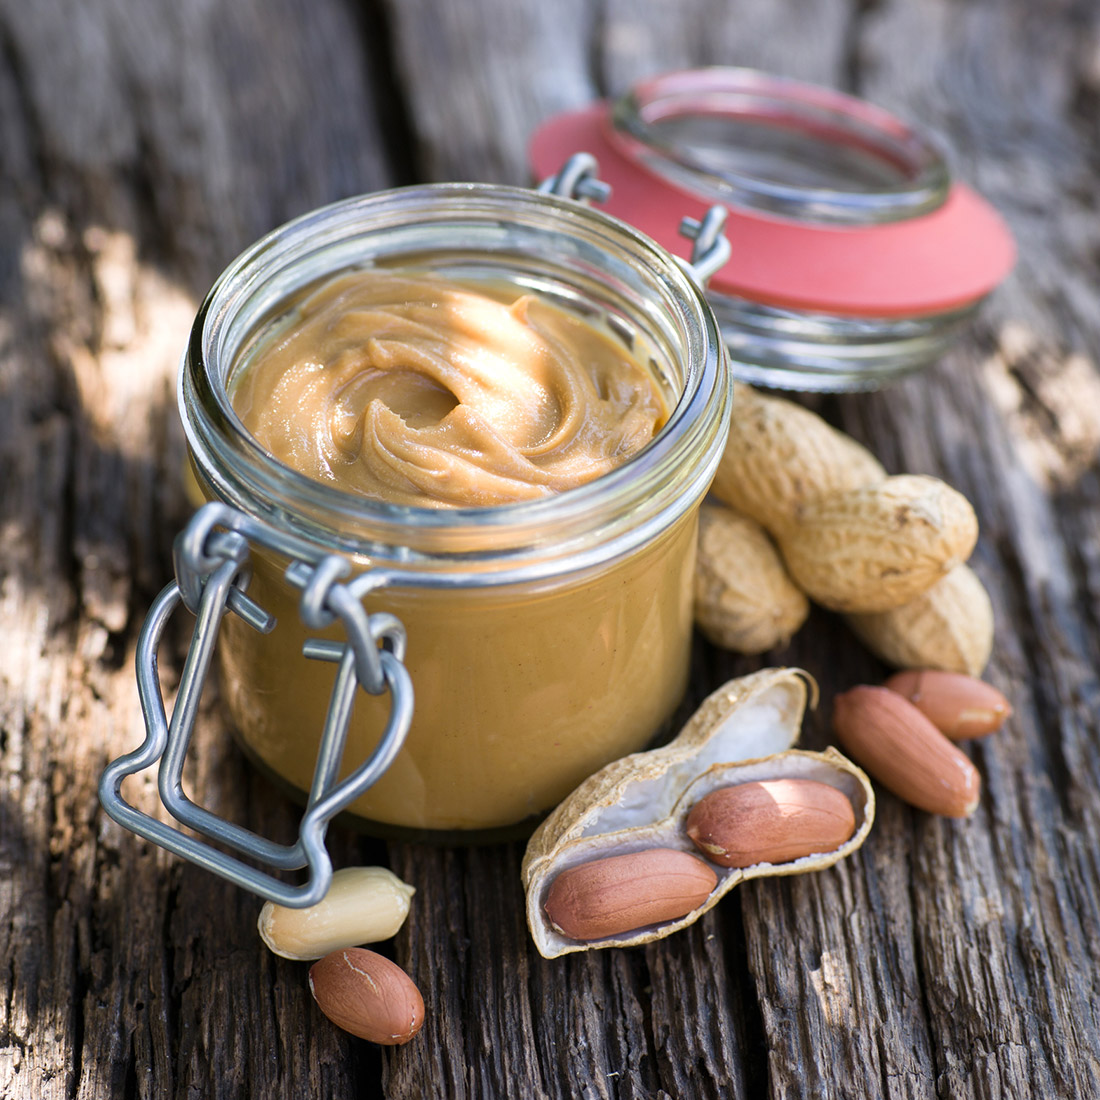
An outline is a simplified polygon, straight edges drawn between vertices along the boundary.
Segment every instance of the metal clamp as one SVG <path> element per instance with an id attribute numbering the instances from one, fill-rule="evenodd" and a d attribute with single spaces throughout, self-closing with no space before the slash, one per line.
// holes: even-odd
<path id="1" fill-rule="evenodd" d="M 700 288 L 704 289 L 709 279 L 727 263 L 731 254 L 731 245 L 723 233 L 729 212 L 725 206 L 719 204 L 710 207 L 701 220 L 688 217 L 682 219 L 679 229 L 680 234 L 694 242 L 690 259 L 674 258 Z M 568 158 L 558 172 L 538 184 L 538 192 L 578 200 L 592 200 L 603 203 L 611 196 L 611 186 L 598 178 L 598 161 L 590 153 L 578 152 Z"/>
<path id="2" fill-rule="evenodd" d="M 111 762 L 101 775 L 98 797 L 113 820 L 148 840 L 267 899 L 289 907 L 306 907 L 320 901 L 328 890 L 333 868 L 323 841 L 331 818 L 363 794 L 389 767 L 405 742 L 413 711 L 413 687 L 404 666 L 405 632 L 399 620 L 386 613 L 368 615 L 354 588 L 338 583 L 351 569 L 344 559 L 329 555 L 314 566 L 297 559 L 285 570 L 289 583 L 302 590 L 300 613 L 307 628 L 320 629 L 339 619 L 345 626 L 348 643 L 311 639 L 304 645 L 304 656 L 338 664 L 307 805 L 295 845 L 280 845 L 227 821 L 191 801 L 182 790 L 182 772 L 221 620 L 229 610 L 262 633 L 272 630 L 276 620 L 247 596 L 249 542 L 285 553 L 289 540 L 270 526 L 215 501 L 199 509 L 174 546 L 176 577 L 154 601 L 139 636 L 136 662 L 139 693 L 147 734 L 141 747 Z M 177 822 L 261 864 L 277 870 L 310 869 L 306 882 L 295 887 L 133 807 L 121 795 L 122 780 L 159 762 L 158 787 L 163 805 Z M 371 755 L 342 782 L 336 783 L 357 686 L 373 695 L 391 693 L 390 713 L 383 735 Z M 171 719 L 167 718 L 157 674 L 157 650 L 169 617 L 181 602 L 197 616 Z"/>
<path id="3" fill-rule="evenodd" d="M 679 229 L 680 234 L 694 242 L 690 259 L 685 261 L 677 257 L 677 261 L 701 288 L 728 262 L 732 251 L 730 243 L 724 234 L 725 225 L 728 218 L 728 209 L 722 205 L 718 204 L 709 208 L 701 221 L 688 217 L 682 219 Z"/>
<path id="4" fill-rule="evenodd" d="M 611 186 L 598 178 L 598 163 L 595 157 L 588 153 L 580 152 L 570 156 L 556 173 L 541 182 L 537 189 L 540 193 L 578 200 L 590 200 L 602 203 L 608 199 L 611 193 Z"/>

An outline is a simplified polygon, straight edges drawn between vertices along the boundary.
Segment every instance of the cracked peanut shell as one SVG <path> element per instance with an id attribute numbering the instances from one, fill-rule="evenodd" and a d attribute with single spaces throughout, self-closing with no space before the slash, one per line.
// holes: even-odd
<path id="1" fill-rule="evenodd" d="M 728 683 L 707 697 L 671 744 L 614 761 L 584 781 L 540 826 L 528 843 L 521 872 L 527 895 L 527 919 L 536 947 L 547 959 L 588 949 L 649 943 L 690 925 L 744 879 L 802 873 L 827 867 L 859 848 L 873 825 L 875 797 L 867 776 L 835 748 L 815 753 L 794 748 L 813 681 L 799 669 L 766 669 Z M 551 886 L 561 872 L 596 859 L 657 848 L 672 848 L 697 853 L 684 825 L 692 807 L 711 791 L 733 784 L 768 779 L 808 779 L 828 784 L 842 792 L 851 804 L 857 827 L 849 839 L 831 850 L 776 864 L 761 863 L 745 868 L 714 867 L 717 882 L 709 895 L 685 915 L 581 943 L 555 930 L 544 909 Z"/>

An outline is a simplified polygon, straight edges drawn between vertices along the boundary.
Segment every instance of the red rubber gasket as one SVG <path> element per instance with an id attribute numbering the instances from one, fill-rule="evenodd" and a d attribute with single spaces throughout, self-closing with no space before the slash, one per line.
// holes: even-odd
<path id="1" fill-rule="evenodd" d="M 1011 272 L 1016 253 L 1014 242 L 1002 219 L 987 202 L 963 184 L 954 183 L 944 204 L 930 214 L 892 223 L 856 227 L 817 225 L 732 207 L 725 231 L 733 249 L 730 261 L 709 282 L 713 292 L 778 307 L 860 317 L 901 317 L 943 313 L 973 305 L 997 286 Z M 678 231 L 682 216 L 700 217 L 711 204 L 646 167 L 610 134 L 609 105 L 602 103 L 552 118 L 535 132 L 530 145 L 531 164 L 537 179 L 552 175 L 572 153 L 586 151 L 599 161 L 599 177 L 612 186 L 611 199 L 600 208 L 647 234 L 671 252 L 684 255 L 686 243 Z"/>

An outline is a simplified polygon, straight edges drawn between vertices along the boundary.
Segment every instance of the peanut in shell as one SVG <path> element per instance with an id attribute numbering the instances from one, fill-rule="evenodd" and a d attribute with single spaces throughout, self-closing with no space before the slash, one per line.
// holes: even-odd
<path id="1" fill-rule="evenodd" d="M 977 517 L 967 499 L 939 479 L 920 475 L 897 475 L 873 486 L 835 493 L 809 502 L 800 509 L 797 525 L 778 537 L 780 549 L 793 581 L 814 601 L 831 610 L 862 613 L 888 611 L 914 600 L 970 555 L 978 535 Z"/>
<path id="2" fill-rule="evenodd" d="M 886 477 L 886 472 L 876 458 L 855 440 L 827 424 L 821 417 L 790 400 L 758 391 L 742 383 L 735 384 L 734 413 L 727 442 L 712 485 L 713 495 L 759 523 L 776 536 L 797 523 L 800 510 L 809 501 L 837 492 L 875 484 Z"/>
<path id="3" fill-rule="evenodd" d="M 724 867 L 748 867 L 763 863 L 785 863 L 836 849 L 851 837 L 857 825 L 851 802 L 834 786 L 805 779 L 777 779 L 752 782 L 719 788 L 709 793 L 692 808 L 685 825 L 687 834 L 705 857 Z"/>
<path id="4" fill-rule="evenodd" d="M 835 748 L 818 753 L 794 749 L 806 703 L 815 684 L 798 669 L 771 668 L 728 682 L 710 695 L 669 745 L 616 760 L 587 779 L 550 814 L 529 840 L 520 871 L 527 894 L 527 919 L 537 950 L 547 959 L 578 951 L 648 943 L 692 924 L 747 878 L 803 873 L 829 866 L 857 849 L 868 835 L 874 818 L 874 792 L 866 775 Z M 654 848 L 674 848 L 697 854 L 683 827 L 691 808 L 715 788 L 738 783 L 781 778 L 811 779 L 835 787 L 852 805 L 857 827 L 848 840 L 829 851 L 785 863 L 759 865 L 749 868 L 716 868 L 717 884 L 699 904 L 682 916 L 593 940 L 580 940 L 563 934 L 551 921 L 544 907 L 553 883 L 566 870 L 594 860 Z"/>
<path id="5" fill-rule="evenodd" d="M 994 620 L 992 602 L 981 581 L 968 565 L 959 564 L 924 593 L 902 606 L 885 612 L 850 614 L 846 619 L 854 633 L 872 653 L 896 668 L 932 668 L 978 676 L 988 663 L 993 646 Z"/>
<path id="6" fill-rule="evenodd" d="M 723 505 L 705 503 L 700 510 L 700 527 L 694 586 L 694 614 L 696 626 L 712 644 L 744 654 L 756 654 L 786 644 L 809 615 L 809 601 L 790 579 L 776 547 L 764 529 L 754 520 Z"/>

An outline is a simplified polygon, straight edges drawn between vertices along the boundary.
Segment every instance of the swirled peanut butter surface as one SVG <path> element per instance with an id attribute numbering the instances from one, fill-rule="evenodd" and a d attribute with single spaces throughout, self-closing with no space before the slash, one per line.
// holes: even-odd
<path id="1" fill-rule="evenodd" d="M 619 466 L 651 441 L 668 417 L 665 402 L 650 373 L 607 333 L 534 295 L 465 285 L 428 274 L 364 271 L 335 277 L 311 293 L 299 306 L 290 323 L 248 356 L 234 380 L 233 404 L 249 432 L 279 461 L 320 481 L 379 500 L 414 506 L 483 507 L 533 499 L 581 485 Z"/>

